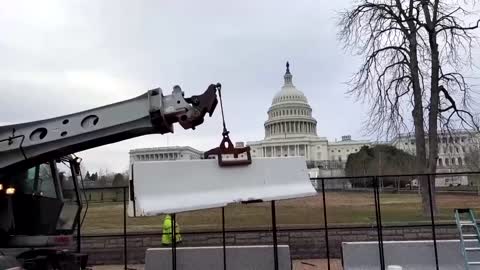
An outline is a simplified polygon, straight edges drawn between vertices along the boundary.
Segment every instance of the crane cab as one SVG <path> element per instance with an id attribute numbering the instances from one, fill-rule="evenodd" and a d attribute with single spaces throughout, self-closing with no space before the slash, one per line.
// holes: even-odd
<path id="1" fill-rule="evenodd" d="M 16 259 L 22 262 L 34 263 L 39 258 L 46 258 L 45 254 L 55 254 L 59 251 L 54 247 L 71 247 L 73 243 L 73 234 L 80 222 L 80 217 L 82 206 L 78 185 L 79 165 L 76 159 L 68 157 L 39 164 L 23 170 L 7 171 L 0 171 L 0 249 L 19 248 L 29 248 L 26 252 L 16 254 Z M 69 172 L 59 172 L 57 166 L 60 162 L 67 165 Z"/>

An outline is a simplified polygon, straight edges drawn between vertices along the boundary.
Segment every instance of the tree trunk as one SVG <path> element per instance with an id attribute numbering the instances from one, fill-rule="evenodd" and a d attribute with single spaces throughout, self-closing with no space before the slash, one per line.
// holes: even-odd
<path id="1" fill-rule="evenodd" d="M 415 164 L 416 166 L 416 173 L 425 173 L 426 163 L 426 146 L 425 141 L 424 118 L 422 99 L 422 91 L 420 83 L 417 49 L 417 40 L 415 26 L 410 27 L 411 33 L 409 45 L 410 53 L 410 67 L 411 71 L 414 102 L 414 107 L 412 112 L 412 116 L 414 121 L 416 148 Z M 426 177 L 417 177 L 421 193 L 423 213 L 428 215 L 429 212 L 430 198 L 428 190 L 428 183 Z"/>
<path id="2" fill-rule="evenodd" d="M 429 127 L 428 132 L 428 156 L 427 173 L 436 173 L 438 154 L 438 130 L 439 100 L 439 70 L 440 68 L 439 55 L 435 25 L 437 18 L 438 0 L 435 2 L 432 11 L 434 16 L 430 16 L 429 7 L 425 1 L 422 6 L 427 22 L 427 28 L 429 39 L 429 44 L 431 52 L 431 74 L 429 119 L 428 123 Z M 433 208 L 433 214 L 437 214 L 437 207 L 435 197 L 435 176 L 430 176 L 431 193 L 431 197 Z M 425 214 L 430 215 L 430 204 L 426 205 L 424 203 L 423 208 Z M 428 185 L 427 187 L 427 193 L 428 191 Z"/>

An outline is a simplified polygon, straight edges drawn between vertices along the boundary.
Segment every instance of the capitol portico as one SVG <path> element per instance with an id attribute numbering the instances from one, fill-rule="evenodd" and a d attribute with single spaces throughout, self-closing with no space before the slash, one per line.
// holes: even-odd
<path id="1" fill-rule="evenodd" d="M 348 154 L 358 152 L 363 145 L 369 145 L 369 141 L 358 141 L 352 140 L 350 136 L 342 136 L 342 140 L 338 142 L 330 142 L 324 137 L 317 136 L 317 121 L 312 115 L 312 109 L 302 91 L 298 90 L 293 83 L 293 76 L 290 70 L 289 62 L 287 62 L 284 78 L 284 83 L 280 90 L 274 97 L 267 113 L 269 118 L 264 122 L 265 133 L 265 137 L 262 141 L 246 142 L 252 148 L 252 157 L 271 157 L 294 156 L 304 156 L 307 161 L 336 161 L 342 163 L 346 162 Z"/>

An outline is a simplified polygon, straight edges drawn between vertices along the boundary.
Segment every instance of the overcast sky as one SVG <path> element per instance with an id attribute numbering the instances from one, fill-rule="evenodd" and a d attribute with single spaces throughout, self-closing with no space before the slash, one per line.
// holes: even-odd
<path id="1" fill-rule="evenodd" d="M 358 61 L 343 50 L 336 37 L 336 13 L 350 4 L 351 0 L 333 1 L 248 1 L 119 1 L 5 1 L 0 10 L 0 90 L 2 102 L 0 109 L 0 123 L 17 123 L 42 119 L 80 111 L 137 96 L 152 88 L 161 87 L 168 95 L 175 84 L 180 84 L 187 96 L 202 93 L 210 83 L 222 82 L 227 124 L 233 141 L 247 141 L 264 139 L 263 125 L 272 99 L 282 86 L 286 60 L 290 61 L 294 84 L 307 96 L 318 124 L 318 134 L 331 140 L 350 133 L 356 139 L 365 138 L 361 123 L 365 118 L 365 107 L 346 95 L 346 82 L 357 67 Z M 220 110 L 215 115 L 194 131 L 184 131 L 177 125 L 175 135 L 150 135 L 82 152 L 86 167 L 92 171 L 105 167 L 110 171 L 127 170 L 129 148 L 188 145 L 205 151 L 218 145 L 221 138 Z"/>

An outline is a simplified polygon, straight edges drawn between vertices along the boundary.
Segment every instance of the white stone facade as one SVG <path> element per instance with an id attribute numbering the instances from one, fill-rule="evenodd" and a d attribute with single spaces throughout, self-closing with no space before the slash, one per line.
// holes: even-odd
<path id="1" fill-rule="evenodd" d="M 203 152 L 188 146 L 174 146 L 170 147 L 163 147 L 147 148 L 133 149 L 129 151 L 130 160 L 130 164 L 134 161 L 155 161 L 182 160 L 201 159 L 203 156 Z"/>
<path id="2" fill-rule="evenodd" d="M 438 148 L 437 171 L 442 172 L 464 171 L 470 169 L 466 167 L 465 157 L 467 153 L 479 150 L 480 142 L 480 134 L 472 131 L 454 131 L 448 132 L 439 133 L 438 138 Z M 409 153 L 415 156 L 416 146 L 414 134 L 402 134 L 392 140 L 391 144 L 397 148 Z"/>
<path id="3" fill-rule="evenodd" d="M 305 95 L 293 85 L 292 77 L 293 78 L 287 62 L 287 68 L 284 78 L 284 84 L 281 89 L 274 97 L 271 105 L 267 112 L 268 118 L 264 123 L 265 131 L 265 138 L 260 141 L 252 141 L 246 143 L 252 148 L 252 157 L 273 157 L 296 156 L 304 156 L 307 161 L 317 162 L 326 161 L 336 161 L 341 163 L 345 163 L 349 154 L 358 152 L 362 146 L 372 144 L 368 141 L 362 141 L 352 140 L 350 136 L 343 136 L 341 141 L 337 142 L 330 142 L 324 137 L 317 136 L 317 121 L 312 116 L 312 110 Z"/>

